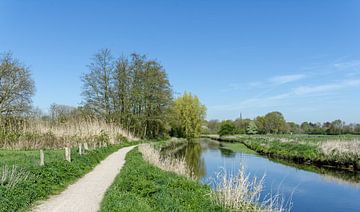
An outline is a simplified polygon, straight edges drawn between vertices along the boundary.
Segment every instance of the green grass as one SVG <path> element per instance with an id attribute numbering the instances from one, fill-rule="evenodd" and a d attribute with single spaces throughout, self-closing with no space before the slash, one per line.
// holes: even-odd
<path id="1" fill-rule="evenodd" d="M 235 152 L 240 152 L 249 154 L 253 154 L 257 152 L 255 151 L 254 151 L 245 146 L 243 143 L 222 143 L 222 146 Z"/>
<path id="2" fill-rule="evenodd" d="M 227 211 L 217 205 L 211 200 L 210 195 L 211 190 L 208 186 L 202 185 L 196 181 L 183 177 L 179 176 L 174 173 L 163 171 L 151 165 L 143 160 L 141 153 L 140 154 L 136 148 L 126 155 L 126 162 L 121 172 L 117 177 L 114 183 L 107 192 L 101 206 L 101 212 L 114 211 Z"/>
<path id="3" fill-rule="evenodd" d="M 65 189 L 69 185 L 93 169 L 97 164 L 119 148 L 136 144 L 134 141 L 92 150 L 81 156 L 76 153 L 76 149 L 73 149 L 72 154 L 72 162 L 70 163 L 64 160 L 63 151 L 61 150 L 49 150 L 45 151 L 45 166 L 41 167 L 38 165 L 39 161 L 39 151 L 0 151 L 1 166 L 5 164 L 9 165 L 14 164 L 22 168 L 30 173 L 30 177 L 25 181 L 21 182 L 11 189 L 4 186 L 0 186 L 0 211 L 24 211 L 29 209 L 36 201 L 45 199 L 50 195 L 58 193 Z"/>
<path id="4" fill-rule="evenodd" d="M 16 150 L 0 150 L 0 167 L 1 167 L 6 164 L 7 165 L 12 166 L 10 165 L 15 165 L 28 168 L 29 167 L 31 167 L 38 166 L 40 161 L 39 150 L 24 151 Z M 46 163 L 51 163 L 55 161 L 62 160 L 64 157 L 64 150 L 46 150 L 44 151 Z M 75 149 L 73 149 L 74 153 L 73 155 L 75 155 Z"/>
<path id="5" fill-rule="evenodd" d="M 235 147 L 238 144 L 240 149 L 242 144 L 248 148 L 258 153 L 272 157 L 290 160 L 297 163 L 313 164 L 319 166 L 329 167 L 337 169 L 346 169 L 351 171 L 360 170 L 360 157 L 349 155 L 351 156 L 328 155 L 324 154 L 319 148 L 320 142 L 329 141 L 345 141 L 360 140 L 360 135 L 284 135 L 255 135 L 251 136 L 247 135 L 237 135 L 235 136 L 231 136 L 219 138 L 222 142 L 230 142 L 226 145 Z"/>

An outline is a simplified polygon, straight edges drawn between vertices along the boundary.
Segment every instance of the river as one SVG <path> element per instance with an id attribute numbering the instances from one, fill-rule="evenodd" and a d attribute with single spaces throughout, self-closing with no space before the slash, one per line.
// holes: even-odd
<path id="1" fill-rule="evenodd" d="M 240 152 L 234 152 L 228 149 L 222 147 L 221 143 L 207 139 L 201 139 L 198 141 L 189 143 L 178 150 L 175 154 L 178 157 L 185 157 L 186 162 L 191 168 L 196 177 L 203 183 L 208 184 L 213 182 L 218 172 L 225 169 L 227 172 L 236 173 L 243 166 L 247 174 L 253 177 L 261 178 L 265 176 L 264 184 L 263 197 L 269 194 L 279 194 L 287 203 L 290 199 L 292 203 L 291 211 L 360 211 L 360 176 L 357 174 L 331 171 L 312 167 L 301 166 L 281 161 L 277 161 L 261 156 L 254 154 L 248 154 Z"/>

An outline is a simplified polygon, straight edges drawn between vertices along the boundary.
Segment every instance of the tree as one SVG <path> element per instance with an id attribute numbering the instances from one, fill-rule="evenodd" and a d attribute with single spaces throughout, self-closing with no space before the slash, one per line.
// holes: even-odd
<path id="1" fill-rule="evenodd" d="M 72 115 L 72 114 L 76 109 L 76 108 L 71 106 L 65 105 L 55 104 L 55 103 L 50 106 L 50 116 L 53 121 L 58 121 L 61 123 L 66 122 Z"/>
<path id="2" fill-rule="evenodd" d="M 271 112 L 267 114 L 266 114 L 264 118 L 265 118 L 265 133 L 276 133 L 274 134 L 281 133 L 285 133 L 287 130 L 286 122 L 283 116 L 280 112 Z"/>
<path id="3" fill-rule="evenodd" d="M 255 123 L 258 129 L 258 133 L 263 134 L 267 133 L 266 132 L 265 127 L 266 121 L 264 116 L 259 116 L 255 119 Z"/>
<path id="4" fill-rule="evenodd" d="M 202 123 L 205 117 L 206 111 L 206 107 L 202 104 L 197 96 L 194 96 L 190 93 L 185 92 L 182 96 L 178 97 L 173 103 L 171 111 L 171 121 L 172 133 L 173 135 L 190 139 L 200 136 Z"/>
<path id="5" fill-rule="evenodd" d="M 88 67 L 90 72 L 86 74 L 82 77 L 83 85 L 83 90 L 82 94 L 85 99 L 85 105 L 93 109 L 97 114 L 106 118 L 108 121 L 113 110 L 112 105 L 113 105 L 112 101 L 113 77 L 112 78 L 114 64 L 112 55 L 110 49 L 101 49 L 92 59 L 92 61 Z"/>
<path id="6" fill-rule="evenodd" d="M 251 120 L 249 119 L 243 119 L 239 118 L 235 120 L 234 123 L 236 127 L 237 133 L 241 134 L 245 134 L 249 124 L 250 124 Z"/>
<path id="7" fill-rule="evenodd" d="M 252 135 L 257 134 L 257 127 L 254 121 L 250 121 L 250 122 L 246 130 L 246 133 Z"/>
<path id="8" fill-rule="evenodd" d="M 6 53 L 0 56 L 0 115 L 20 115 L 28 112 L 31 108 L 32 97 L 35 91 L 34 81 L 32 80 L 30 70 L 19 62 L 17 59 L 14 59 L 11 53 Z"/>
<path id="9" fill-rule="evenodd" d="M 169 110 L 172 98 L 172 93 L 167 75 L 160 64 L 153 60 L 144 62 L 143 85 L 143 108 L 144 112 L 143 127 L 142 125 L 144 138 L 145 137 L 155 138 L 158 135 L 164 134 L 167 123 L 167 111 Z M 199 120 L 203 121 L 203 114 L 200 114 Z"/>
<path id="10" fill-rule="evenodd" d="M 296 133 L 301 133 L 301 129 L 299 125 L 293 122 L 287 122 L 287 127 L 289 132 L 291 133 L 298 134 Z"/>
<path id="11" fill-rule="evenodd" d="M 218 133 L 221 136 L 228 135 L 232 135 L 236 134 L 236 128 L 235 124 L 231 121 L 230 120 L 226 120 L 221 123 L 220 129 Z"/>

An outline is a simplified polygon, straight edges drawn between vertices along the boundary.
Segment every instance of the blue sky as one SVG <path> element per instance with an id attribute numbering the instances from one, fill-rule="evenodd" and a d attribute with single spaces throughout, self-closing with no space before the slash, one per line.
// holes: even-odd
<path id="1" fill-rule="evenodd" d="M 208 119 L 220 119 L 237 118 L 241 112 L 244 117 L 253 118 L 271 111 L 281 111 L 288 120 L 298 122 L 307 121 L 322 121 L 340 118 L 348 122 L 360 122 L 360 1 L 355 0 L 321 1 L 306 0 L 302 1 L 269 0 L 249 1 L 168 1 L 164 0 L 150 1 L 100 1 L 0 0 L 0 52 L 11 50 L 15 56 L 31 68 L 37 89 L 33 104 L 45 110 L 52 103 L 76 105 L 81 104 L 81 74 L 87 71 L 86 65 L 90 62 L 92 55 L 102 48 L 111 48 L 115 56 L 135 52 L 143 53 L 161 62 L 167 71 L 175 93 L 181 93 L 186 90 L 198 95 L 208 109 Z"/>

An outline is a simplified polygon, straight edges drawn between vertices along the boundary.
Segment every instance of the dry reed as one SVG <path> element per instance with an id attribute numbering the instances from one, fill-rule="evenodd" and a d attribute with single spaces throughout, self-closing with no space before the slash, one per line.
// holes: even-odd
<path id="1" fill-rule="evenodd" d="M 173 172 L 179 175 L 185 176 L 191 178 L 192 175 L 190 170 L 186 163 L 185 159 L 177 159 L 170 157 L 165 157 L 160 154 L 160 151 L 155 149 L 152 145 L 148 144 L 141 144 L 143 145 L 139 145 L 138 150 L 142 153 L 144 160 L 149 162 L 151 164 L 165 171 L 168 171 Z"/>
<path id="2" fill-rule="evenodd" d="M 291 202 L 289 201 L 287 206 L 284 200 L 279 194 L 275 195 L 269 194 L 264 199 L 260 200 L 261 193 L 263 192 L 264 176 L 259 179 L 255 177 L 251 179 L 249 173 L 247 176 L 243 167 L 241 167 L 237 175 L 234 175 L 229 173 L 223 169 L 216 175 L 216 179 L 214 179 L 214 182 L 217 182 L 215 188 L 211 194 L 212 198 L 216 201 L 217 204 L 221 205 L 226 208 L 236 211 L 267 211 L 271 212 L 276 211 L 281 212 L 286 211 L 290 211 L 291 206 Z"/>
<path id="3" fill-rule="evenodd" d="M 8 188 L 12 188 L 13 187 L 19 183 L 27 180 L 30 174 L 29 172 L 25 170 L 14 165 L 11 167 L 7 167 L 9 166 L 5 165 L 2 168 L 1 172 L 0 170 L 0 185 Z"/>
<path id="4" fill-rule="evenodd" d="M 322 142 L 319 146 L 320 150 L 326 155 L 329 156 L 348 157 L 352 158 L 353 157 L 359 158 L 360 156 L 360 141 L 358 140 L 349 141 L 333 140 L 327 140 L 329 141 Z"/>

